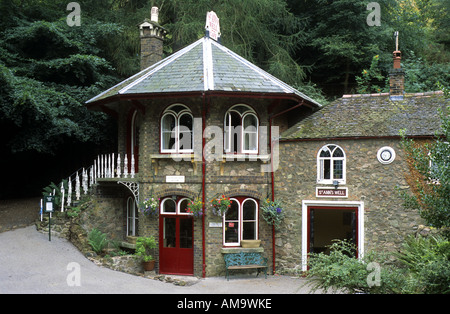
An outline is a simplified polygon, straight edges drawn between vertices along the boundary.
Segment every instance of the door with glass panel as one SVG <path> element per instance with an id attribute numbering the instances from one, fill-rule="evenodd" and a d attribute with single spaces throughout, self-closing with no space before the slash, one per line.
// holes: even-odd
<path id="1" fill-rule="evenodd" d="M 171 198 L 162 199 L 160 209 L 161 209 L 160 216 L 160 256 L 159 263 L 160 273 L 167 274 L 172 274 L 193 275 L 193 219 L 191 215 L 186 212 L 186 206 L 190 199 L 184 198 Z"/>

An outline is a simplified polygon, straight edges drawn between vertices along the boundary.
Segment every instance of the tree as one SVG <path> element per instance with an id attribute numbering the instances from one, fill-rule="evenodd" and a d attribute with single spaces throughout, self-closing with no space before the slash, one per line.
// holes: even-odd
<path id="1" fill-rule="evenodd" d="M 224 1 L 202 0 L 169 0 L 165 1 L 154 1 L 160 5 L 163 25 L 169 30 L 169 45 L 174 51 L 196 40 L 205 34 L 204 27 L 207 12 L 212 10 L 216 12 L 220 19 L 222 38 L 222 43 L 229 48 L 277 77 L 290 84 L 300 84 L 305 77 L 305 69 L 294 58 L 295 53 L 304 42 L 304 23 L 290 12 L 284 0 L 250 0 L 242 1 L 236 0 Z"/>
<path id="2" fill-rule="evenodd" d="M 417 186 L 413 187 L 414 194 L 402 193 L 405 203 L 405 207 L 417 210 L 430 226 L 437 228 L 441 228 L 448 233 L 450 226 L 450 144 L 450 118 L 449 116 L 450 106 L 440 114 L 442 117 L 441 134 L 437 134 L 437 139 L 430 144 L 426 144 L 422 147 L 413 140 L 405 137 L 403 132 L 402 144 L 411 160 L 414 168 L 420 175 L 416 182 Z"/>

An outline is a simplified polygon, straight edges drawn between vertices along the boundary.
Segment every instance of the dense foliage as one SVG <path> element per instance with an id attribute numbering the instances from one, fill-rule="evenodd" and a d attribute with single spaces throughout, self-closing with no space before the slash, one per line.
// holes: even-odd
<path id="1" fill-rule="evenodd" d="M 411 92 L 435 90 L 440 86 L 449 87 L 450 2 L 446 0 L 380 0 L 380 26 L 369 26 L 367 20 L 372 11 L 366 8 L 369 1 L 363 0 L 156 0 L 88 0 L 78 1 L 81 11 L 80 26 L 69 26 L 67 22 L 68 15 L 74 12 L 67 8 L 69 0 L 0 0 L 0 129 L 2 144 L 0 153 L 12 162 L 17 159 L 48 154 L 73 156 L 70 147 L 93 147 L 100 152 L 110 150 L 115 139 L 114 123 L 103 113 L 89 112 L 84 106 L 85 101 L 139 70 L 139 36 L 137 25 L 150 16 L 150 9 L 153 5 L 160 7 L 160 23 L 169 31 L 163 51 L 168 55 L 204 35 L 206 11 L 214 10 L 220 18 L 223 44 L 283 80 L 324 104 L 343 93 L 356 92 L 358 87 L 385 91 L 387 84 L 380 77 L 387 78 L 388 70 L 392 66 L 393 30 L 401 32 L 399 41 L 406 73 L 406 89 Z M 357 87 L 357 80 L 365 68 L 376 70 L 377 76 L 369 78 Z M 374 56 L 379 56 L 375 69 L 371 66 Z"/>
<path id="2" fill-rule="evenodd" d="M 402 143 L 407 152 L 413 167 L 419 174 L 412 194 L 402 193 L 407 208 L 418 210 L 429 226 L 442 229 L 450 235 L 450 140 L 450 119 L 449 114 L 450 108 L 448 107 L 442 114 L 441 135 L 435 141 L 423 145 L 419 145 L 412 139 L 403 138 Z"/>
<path id="3" fill-rule="evenodd" d="M 450 294 L 450 241 L 438 236 L 418 237 L 411 237 L 406 240 L 398 253 L 386 254 L 373 251 L 367 252 L 363 259 L 356 259 L 355 254 L 355 249 L 353 245 L 346 242 L 338 241 L 331 245 L 331 251 L 329 255 L 323 253 L 311 254 L 308 263 L 307 284 L 314 292 L 319 289 L 329 292 L 352 293 L 391 294 Z"/>

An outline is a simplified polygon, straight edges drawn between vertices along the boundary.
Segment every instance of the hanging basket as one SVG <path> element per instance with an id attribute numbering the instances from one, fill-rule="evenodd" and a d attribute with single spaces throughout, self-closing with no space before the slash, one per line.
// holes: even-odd
<path id="1" fill-rule="evenodd" d="M 213 214 L 219 216 L 219 217 L 223 217 L 228 209 L 229 208 L 231 207 L 231 200 L 223 195 L 219 198 L 215 198 L 211 200 L 211 207 Z"/>

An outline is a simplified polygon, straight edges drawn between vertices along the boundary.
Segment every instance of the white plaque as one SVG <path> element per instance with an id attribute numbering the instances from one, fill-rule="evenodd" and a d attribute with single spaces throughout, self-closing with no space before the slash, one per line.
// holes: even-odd
<path id="1" fill-rule="evenodd" d="M 185 181 L 185 176 L 166 176 L 166 183 L 184 183 Z"/>

